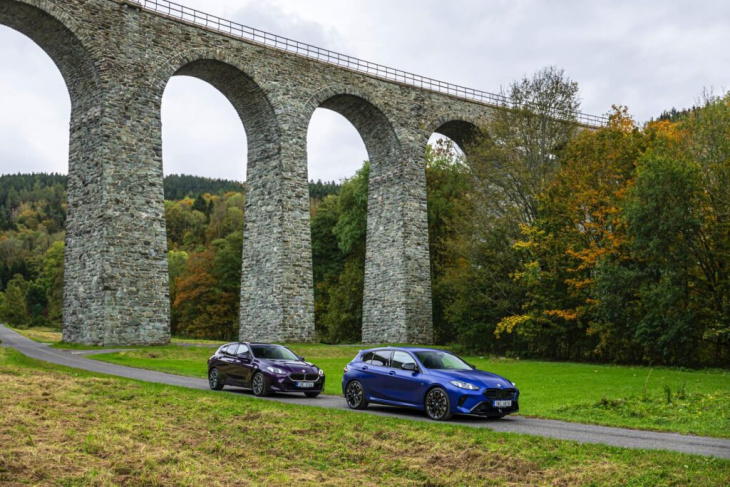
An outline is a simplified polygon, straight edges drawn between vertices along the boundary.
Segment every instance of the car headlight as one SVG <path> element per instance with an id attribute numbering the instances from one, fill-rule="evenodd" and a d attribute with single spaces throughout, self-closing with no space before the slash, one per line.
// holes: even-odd
<path id="1" fill-rule="evenodd" d="M 512 382 L 511 381 L 512 386 L 516 387 L 516 383 Z"/>
<path id="2" fill-rule="evenodd" d="M 270 372 L 276 374 L 284 375 L 287 373 L 283 370 L 275 367 L 267 366 L 266 369 Z"/>
<path id="3" fill-rule="evenodd" d="M 324 372 L 321 368 L 320 370 L 319 368 L 318 373 L 320 377 L 324 376 Z"/>
<path id="4" fill-rule="evenodd" d="M 450 381 L 450 385 L 451 384 L 459 388 L 469 390 L 477 390 L 481 389 L 479 387 L 472 384 L 456 380 Z"/>

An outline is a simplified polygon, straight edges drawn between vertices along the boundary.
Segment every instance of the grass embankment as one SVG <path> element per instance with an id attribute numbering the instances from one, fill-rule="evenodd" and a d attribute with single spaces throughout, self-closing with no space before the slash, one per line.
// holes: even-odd
<path id="1" fill-rule="evenodd" d="M 465 357 L 479 368 L 501 374 L 516 382 L 521 391 L 521 415 L 595 424 L 685 433 L 730 438 L 730 372 L 721 370 L 706 370 L 698 371 L 664 368 L 633 367 Z M 118 364 L 202 378 L 206 377 L 206 360 L 213 353 L 211 348 L 179 346 L 179 340 L 177 345 L 162 347 L 148 347 L 121 353 L 98 355 L 90 358 Z M 340 395 L 343 368 L 362 346 L 330 346 L 313 344 L 290 344 L 293 350 L 324 369 L 327 376 L 326 394 Z M 214 345 L 221 342 L 201 341 L 201 345 Z"/>
<path id="2" fill-rule="evenodd" d="M 107 377 L 37 362 L 8 349 L 0 349 L 0 469 L 0 483 L 43 485 L 228 485 L 232 484 L 371 485 L 718 485 L 730 483 L 730 461 L 664 452 L 639 451 L 494 432 L 447 424 L 423 423 L 258 400 L 247 396 L 193 390 Z"/>
<path id="3" fill-rule="evenodd" d="M 720 370 L 694 371 L 664 368 L 630 367 L 584 364 L 492 359 L 477 357 L 465 357 L 479 368 L 503 375 L 516 382 L 521 391 L 521 415 L 587 423 L 730 438 L 730 373 Z M 213 350 L 199 348 L 170 346 L 93 356 L 96 360 L 204 378 L 206 374 L 206 362 Z M 326 393 L 340 395 L 344 367 L 361 347 L 337 347 L 318 345 L 291 345 L 292 349 L 323 368 L 327 376 Z"/>

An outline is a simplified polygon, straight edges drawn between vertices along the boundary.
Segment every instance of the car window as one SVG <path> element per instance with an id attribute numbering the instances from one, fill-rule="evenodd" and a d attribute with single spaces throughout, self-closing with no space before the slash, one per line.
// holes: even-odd
<path id="1" fill-rule="evenodd" d="M 431 369 L 465 370 L 471 370 L 471 367 L 465 362 L 455 355 L 449 353 L 441 352 L 428 351 L 426 352 L 416 352 L 416 355 L 421 362 L 426 368 Z"/>
<path id="2" fill-rule="evenodd" d="M 372 359 L 374 355 L 374 352 L 369 352 L 365 354 L 364 354 L 361 359 L 361 362 L 365 363 L 369 363 Z"/>
<path id="3" fill-rule="evenodd" d="M 257 358 L 273 360 L 285 360 L 298 361 L 299 357 L 295 354 L 285 347 L 277 345 L 261 344 L 251 345 L 253 354 Z"/>
<path id="4" fill-rule="evenodd" d="M 390 360 L 390 356 L 392 352 L 390 351 L 381 350 L 374 352 L 372 359 L 368 363 L 379 366 L 388 366 Z"/>
<path id="5" fill-rule="evenodd" d="M 229 344 L 223 347 L 221 350 L 222 353 L 228 355 L 235 355 L 235 352 L 238 345 L 238 344 L 233 343 L 235 344 Z"/>
<path id="6" fill-rule="evenodd" d="M 415 361 L 409 353 L 401 351 L 394 351 L 391 361 L 391 368 L 401 369 L 403 364 L 410 363 L 415 364 Z"/>
<path id="7" fill-rule="evenodd" d="M 236 355 L 240 355 L 244 353 L 249 352 L 249 349 L 247 345 L 243 344 L 239 344 L 237 350 Z"/>

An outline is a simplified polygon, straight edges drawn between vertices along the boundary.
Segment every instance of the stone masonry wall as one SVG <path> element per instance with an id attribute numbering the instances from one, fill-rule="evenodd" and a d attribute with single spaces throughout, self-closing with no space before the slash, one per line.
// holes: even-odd
<path id="1" fill-rule="evenodd" d="M 365 342 L 432 342 L 432 325 L 424 157 L 427 140 L 434 131 L 457 137 L 491 112 L 488 106 L 375 78 L 258 45 L 154 14 L 124 0 L 0 0 L 0 23 L 25 33 L 50 55 L 65 78 L 72 101 L 68 226 L 64 310 L 64 341 L 107 345 L 166 343 L 169 339 L 169 306 L 165 232 L 160 109 L 164 90 L 172 75 L 194 76 L 211 84 L 226 96 L 240 115 L 248 137 L 248 177 L 243 259 L 240 336 L 248 340 L 307 341 L 315 340 L 306 142 L 308 124 L 316 108 L 326 108 L 344 115 L 362 135 L 371 161 L 367 238 L 363 338 Z"/>

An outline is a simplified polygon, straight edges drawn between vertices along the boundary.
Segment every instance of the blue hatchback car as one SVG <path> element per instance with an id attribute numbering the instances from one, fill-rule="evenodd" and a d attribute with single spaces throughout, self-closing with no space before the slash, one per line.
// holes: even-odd
<path id="1" fill-rule="evenodd" d="M 455 414 L 463 414 L 499 418 L 519 410 L 519 391 L 510 380 L 492 373 L 478 370 L 454 354 L 447 351 L 427 348 L 399 347 L 385 347 L 360 351 L 356 357 L 345 367 L 342 385 L 343 393 L 349 407 L 353 409 L 364 409 L 370 403 L 398 406 L 424 410 L 432 420 L 448 420 Z"/>

